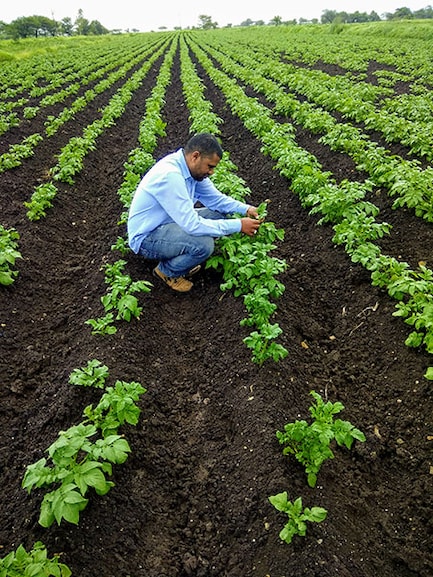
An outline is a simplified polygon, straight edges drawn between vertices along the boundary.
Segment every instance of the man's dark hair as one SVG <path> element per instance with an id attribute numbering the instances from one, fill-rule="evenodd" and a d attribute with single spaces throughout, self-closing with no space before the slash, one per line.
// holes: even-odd
<path id="1" fill-rule="evenodd" d="M 219 142 L 213 134 L 207 133 L 199 133 L 190 138 L 186 144 L 184 148 L 185 153 L 191 153 L 197 151 L 204 156 L 212 156 L 216 153 L 221 160 L 223 155 L 223 151 L 221 146 Z"/>

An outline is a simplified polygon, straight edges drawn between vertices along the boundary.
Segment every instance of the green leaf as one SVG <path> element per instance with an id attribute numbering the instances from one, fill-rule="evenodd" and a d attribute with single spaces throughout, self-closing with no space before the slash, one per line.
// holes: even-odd
<path id="1" fill-rule="evenodd" d="M 292 541 L 296 533 L 296 531 L 294 527 L 288 523 L 284 527 L 280 532 L 279 535 L 280 539 L 288 544 L 290 544 Z"/>
<path id="2" fill-rule="evenodd" d="M 273 496 L 269 496 L 269 500 L 272 505 L 279 511 L 286 511 L 287 505 L 287 493 L 286 491 Z"/>
<path id="3" fill-rule="evenodd" d="M 22 482 L 22 487 L 30 492 L 33 487 L 41 487 L 45 484 L 49 484 L 51 481 L 52 470 L 48 467 L 46 465 L 47 462 L 45 458 L 42 458 L 35 463 L 28 465 Z"/>
<path id="4" fill-rule="evenodd" d="M 39 519 L 38 521 L 41 526 L 46 528 L 50 527 L 53 523 L 55 519 L 54 513 L 52 508 L 51 497 L 48 493 L 44 498 L 41 504 Z"/>
<path id="5" fill-rule="evenodd" d="M 95 461 L 87 461 L 75 469 L 74 476 L 74 480 L 83 496 L 86 493 L 89 486 L 94 487 L 97 491 L 99 490 L 104 491 L 106 487 L 106 482 L 105 477 L 100 468 L 101 464 Z"/>
<path id="6" fill-rule="evenodd" d="M 361 431 L 358 429 L 354 427 L 351 432 L 352 436 L 357 440 L 363 442 L 367 441 L 366 440 L 365 434 Z"/>
<path id="7" fill-rule="evenodd" d="M 110 435 L 105 439 L 96 441 L 96 444 L 100 450 L 103 458 L 113 463 L 120 464 L 126 461 L 128 454 L 131 450 L 128 442 L 124 439 L 117 435 Z"/>
<path id="8" fill-rule="evenodd" d="M 309 486 L 313 488 L 316 486 L 317 480 L 317 475 L 314 473 L 310 472 L 307 477 L 307 481 Z"/>
<path id="9" fill-rule="evenodd" d="M 14 273 L 11 271 L 0 271 L 0 284 L 6 286 L 11 285 L 14 281 Z"/>
<path id="10" fill-rule="evenodd" d="M 38 577 L 41 575 L 43 575 L 42 571 L 44 571 L 44 563 L 32 563 L 27 565 L 25 572 L 25 577 Z"/>
<path id="11" fill-rule="evenodd" d="M 334 420 L 334 415 L 340 412 L 345 407 L 339 402 L 333 403 L 329 401 L 325 403 L 319 394 L 313 390 L 309 392 L 316 401 L 309 409 L 314 421 L 310 425 L 304 420 L 298 420 L 293 423 L 286 424 L 283 432 L 278 431 L 276 435 L 280 443 L 285 445 L 282 454 L 293 454 L 298 461 L 304 465 L 309 487 L 315 487 L 317 482 L 317 475 L 323 462 L 334 457 L 330 444 L 335 439 L 338 444 L 350 448 L 354 439 L 365 441 L 364 434 L 347 421 L 339 419 Z"/>
<path id="12" fill-rule="evenodd" d="M 79 512 L 85 508 L 88 502 L 88 499 L 84 498 L 77 489 L 79 488 L 73 483 L 69 483 L 59 487 L 58 489 L 45 496 L 44 500 L 51 504 L 52 513 L 59 526 L 61 523 L 62 519 L 74 524 L 78 524 L 79 518 Z M 42 525 L 46 527 L 50 525 Z"/>
<path id="13" fill-rule="evenodd" d="M 296 534 L 297 534 L 302 537 L 306 535 L 307 526 L 304 520 L 302 519 L 295 519 L 294 521 L 296 525 Z"/>
<path id="14" fill-rule="evenodd" d="M 28 557 L 28 554 L 25 549 L 23 545 L 20 545 L 17 549 L 16 551 L 15 558 L 20 564 L 24 563 Z"/>
<path id="15" fill-rule="evenodd" d="M 327 510 L 321 507 L 313 507 L 310 509 L 306 508 L 304 511 L 305 516 L 308 521 L 321 522 L 327 517 Z"/>
<path id="16" fill-rule="evenodd" d="M 426 333 L 424 337 L 424 344 L 427 352 L 429 353 L 433 353 L 433 333 L 430 328 Z"/>
<path id="17" fill-rule="evenodd" d="M 415 331 L 412 331 L 406 339 L 405 342 L 406 346 L 413 347 L 415 348 L 421 346 L 421 345 L 423 341 L 423 334 Z"/>
<path id="18" fill-rule="evenodd" d="M 291 514 L 297 517 L 298 516 L 301 514 L 302 510 L 302 498 L 300 497 L 298 497 L 294 502 L 291 509 Z"/>
<path id="19" fill-rule="evenodd" d="M 130 294 L 126 294 L 118 301 L 117 305 L 118 313 L 117 318 L 125 320 L 129 322 L 132 317 L 139 317 L 142 309 L 138 305 L 138 301 L 135 296 Z"/>
<path id="20" fill-rule="evenodd" d="M 433 367 L 428 367 L 428 368 L 425 374 L 424 375 L 425 378 L 429 380 L 433 380 Z"/>

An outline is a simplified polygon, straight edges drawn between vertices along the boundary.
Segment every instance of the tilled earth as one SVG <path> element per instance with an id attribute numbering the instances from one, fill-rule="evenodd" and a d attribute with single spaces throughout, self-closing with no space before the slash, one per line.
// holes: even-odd
<path id="1" fill-rule="evenodd" d="M 110 247 L 125 230 L 117 224 L 123 208 L 117 196 L 129 151 L 137 146 L 138 126 L 159 69 L 156 65 L 116 126 L 103 134 L 73 186 L 63 186 L 47 216 L 34 224 L 27 220 L 23 205 L 37 184 L 43 182 L 61 147 L 91 121 L 110 96 L 105 94 L 56 136 L 45 140 L 22 166 L 0 175 L 1 223 L 20 232 L 19 279 L 10 287 L 0 289 L 0 411 L 1 419 L 0 468 L 1 482 L 0 557 L 23 543 L 28 550 L 38 539 L 46 544 L 50 557 L 58 552 L 77 577 L 425 577 L 433 575 L 432 534 L 432 500 L 433 387 L 423 376 L 431 361 L 427 353 L 404 346 L 410 328 L 392 314 L 396 303 L 371 284 L 369 274 L 332 244 L 332 228 L 319 226 L 315 217 L 308 215 L 256 140 L 230 112 L 222 96 L 199 68 L 215 111 L 222 119 L 221 142 L 252 192 L 250 202 L 257 204 L 269 197 L 269 219 L 286 232 L 274 255 L 287 261 L 287 271 L 279 276 L 286 288 L 274 317 L 284 332 L 279 341 L 290 351 L 283 361 L 256 366 L 242 340 L 249 331 L 239 323 L 246 316 L 242 300 L 220 290 L 220 274 L 207 270 L 198 274 L 192 293 L 180 296 L 156 282 L 151 273 L 153 264 L 128 255 L 127 271 L 133 278 L 155 282 L 150 294 L 140 295 L 141 319 L 119 323 L 116 335 L 94 337 L 85 321 L 103 314 L 100 298 L 105 292 L 103 265 L 120 257 Z M 37 523 L 43 492 L 26 493 L 20 486 L 26 466 L 42 457 L 59 432 L 80 421 L 84 407 L 98 399 L 100 393 L 68 385 L 69 373 L 96 357 L 110 368 L 110 385 L 117 379 L 141 382 L 147 389 L 140 402 L 141 414 L 138 426 L 122 428 L 133 450 L 126 463 L 113 467 L 114 488 L 104 497 L 93 494 L 77 526 L 64 523 L 44 529 Z M 335 448 L 335 458 L 323 464 L 316 489 L 309 488 L 303 468 L 283 453 L 274 433 L 299 417 L 308 421 L 311 389 L 346 408 L 340 415 L 365 432 L 366 440 L 350 449 Z M 433 266 L 433 228 L 406 210 L 394 211 L 384 191 L 375 191 L 374 202 L 381 207 L 381 218 L 393 225 L 392 234 L 381 242 L 384 251 L 414 265 L 422 260 Z M 308 525 L 306 538 L 296 537 L 289 546 L 277 536 L 288 518 L 271 507 L 268 497 L 286 490 L 292 500 L 301 495 L 305 506 L 323 506 L 329 511 L 325 522 Z M 166 136 L 159 141 L 156 158 L 181 146 L 189 136 L 189 121 L 176 62 L 165 105 Z M 363 179 L 348 158 L 319 145 L 315 136 L 298 130 L 298 143 L 317 155 L 325 170 L 333 170 L 336 179 Z M 41 128 L 36 120 L 11 131 L 0 139 L 0 149 Z"/>

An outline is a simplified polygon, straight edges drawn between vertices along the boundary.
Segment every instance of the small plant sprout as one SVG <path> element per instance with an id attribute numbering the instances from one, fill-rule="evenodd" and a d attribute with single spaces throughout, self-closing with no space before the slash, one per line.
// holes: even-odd
<path id="1" fill-rule="evenodd" d="M 114 334 L 118 331 L 114 323 L 114 315 L 110 312 L 103 316 L 96 319 L 89 319 L 84 322 L 92 327 L 92 334 L 97 335 L 103 335 Z"/>
<path id="2" fill-rule="evenodd" d="M 102 317 L 95 319 L 88 319 L 84 324 L 89 324 L 92 328 L 92 334 L 114 334 L 117 330 L 113 323 L 116 320 L 124 320 L 129 322 L 133 318 L 139 318 L 143 308 L 138 304 L 138 300 L 134 293 L 139 292 L 149 293 L 153 284 L 145 280 L 133 281 L 129 274 L 122 273 L 126 264 L 125 260 L 120 259 L 114 263 L 105 265 L 105 282 L 110 286 L 106 294 L 100 298 L 106 314 Z M 114 316 L 117 310 L 116 317 Z"/>
<path id="3" fill-rule="evenodd" d="M 298 497 L 293 503 L 288 500 L 287 492 L 283 492 L 268 498 L 270 503 L 279 511 L 286 513 L 288 517 L 288 521 L 279 534 L 280 539 L 290 544 L 295 535 L 306 536 L 307 522 L 321 522 L 327 517 L 327 510 L 321 507 L 303 508 L 302 498 Z"/>
<path id="4" fill-rule="evenodd" d="M 353 426 L 350 422 L 339 419 L 334 419 L 334 415 L 345 409 L 341 402 L 331 403 L 330 401 L 324 402 L 321 396 L 315 391 L 310 392 L 316 402 L 309 408 L 313 421 L 310 425 L 304 420 L 296 420 L 295 422 L 286 424 L 283 431 L 277 431 L 276 436 L 280 443 L 284 445 L 283 455 L 293 454 L 299 462 L 303 465 L 308 476 L 308 483 L 310 487 L 315 487 L 317 480 L 317 476 L 323 462 L 334 457 L 330 445 L 333 440 L 340 446 L 345 446 L 350 449 L 354 440 L 365 441 L 365 435 L 358 429 Z"/>
<path id="5" fill-rule="evenodd" d="M 22 258 L 22 256 L 18 249 L 18 241 L 20 237 L 19 233 L 13 228 L 7 229 L 0 224 L 0 285 L 11 285 L 15 280 L 19 272 L 14 269 L 17 258 Z"/>
<path id="6" fill-rule="evenodd" d="M 26 551 L 23 545 L 19 545 L 17 549 L 11 552 L 0 560 L 0 577 L 6 577 L 70 577 L 72 573 L 68 566 L 59 562 L 59 555 L 55 555 L 52 559 L 48 558 L 46 547 L 42 542 L 38 541 L 33 545 L 32 550 Z"/>
<path id="7" fill-rule="evenodd" d="M 84 410 L 84 415 L 95 425 L 101 430 L 104 437 L 115 434 L 120 426 L 126 423 L 133 425 L 137 425 L 140 412 L 137 403 L 140 397 L 146 390 L 140 383 L 134 382 L 129 383 L 117 380 L 114 387 L 107 387 L 97 406 L 89 405 Z"/>
<path id="8" fill-rule="evenodd" d="M 89 386 L 97 388 L 104 388 L 105 382 L 109 375 L 108 367 L 104 365 L 97 359 L 89 360 L 86 367 L 82 368 L 74 369 L 70 375 L 69 382 L 71 384 L 83 386 Z"/>

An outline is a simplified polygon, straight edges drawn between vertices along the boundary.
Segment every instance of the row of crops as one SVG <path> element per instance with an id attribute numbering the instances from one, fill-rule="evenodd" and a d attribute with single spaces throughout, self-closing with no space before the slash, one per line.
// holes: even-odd
<path id="1" fill-rule="evenodd" d="M 35 183 L 32 194 L 21 207 L 29 221 L 37 221 L 55 209 L 58 192 L 73 190 L 76 176 L 83 170 L 88 153 L 98 148 L 98 139 L 122 118 L 132 97 L 152 69 L 158 68 L 153 92 L 143 105 L 143 118 L 137 129 L 138 147 L 130 152 L 118 194 L 125 211 L 119 215 L 119 225 L 124 226 L 131 197 L 143 173 L 153 164 L 158 138 L 164 136 L 163 106 L 174 58 L 179 57 L 185 101 L 188 107 L 192 132 L 207 131 L 219 135 L 220 120 L 206 99 L 200 69 L 221 92 L 229 108 L 261 144 L 263 153 L 271 158 L 308 213 L 319 215 L 319 224 L 332 225 L 334 243 L 343 247 L 352 260 L 370 271 L 372 284 L 385 290 L 396 301 L 395 314 L 413 328 L 405 344 L 433 353 L 433 271 L 425 261 L 415 266 L 382 252 L 379 240 L 392 233 L 392 227 L 380 218 L 380 209 L 374 203 L 374 190 L 382 189 L 393 198 L 393 209 L 406 208 L 428 223 L 433 222 L 432 116 L 432 70 L 427 41 L 410 39 L 411 51 L 400 37 L 384 39 L 372 31 L 367 40 L 356 29 L 342 42 L 326 29 L 267 29 L 195 31 L 114 37 L 55 45 L 44 44 L 40 54 L 2 66 L 0 81 L 0 177 L 34 157 L 40 145 L 67 128 L 71 138 L 57 150 L 56 162 L 48 169 L 44 183 Z M 76 523 L 92 489 L 103 495 L 112 485 L 104 477 L 111 472 L 111 463 L 123 463 L 130 449 L 116 429 L 124 423 L 136 424 L 139 411 L 135 403 L 144 389 L 137 383 L 118 383 L 106 391 L 99 406 L 85 409 L 86 421 L 62 434 L 49 451 L 54 464 L 45 460 L 29 465 L 22 488 L 59 486 L 44 499 L 40 519 L 44 527 L 65 521 Z M 277 278 L 287 265 L 270 254 L 285 233 L 266 220 L 255 239 L 236 236 L 220 240 L 218 254 L 207 263 L 223 272 L 222 290 L 230 290 L 243 300 L 247 315 L 242 324 L 252 329 L 245 341 L 254 363 L 277 362 L 288 353 L 278 341 L 282 329 L 272 319 L 285 286 Z M 135 321 L 142 313 L 137 294 L 150 292 L 151 284 L 131 279 L 124 271 L 128 249 L 124 235 L 113 240 L 113 252 L 121 258 L 105 267 L 106 294 L 101 294 L 102 316 L 87 320 L 93 338 L 116 332 L 116 323 Z M 368 175 L 365 181 L 338 181 L 332 172 L 323 170 L 318 159 L 296 142 L 296 127 L 307 129 L 332 150 L 350 156 L 358 170 Z M 0 284 L 12 291 L 19 274 L 21 254 L 19 219 L 0 223 Z M 70 575 L 69 568 L 48 558 L 40 542 L 30 554 L 21 548 L 5 557 L 6 576 L 19 567 L 43 566 L 53 575 Z M 243 200 L 249 193 L 227 151 L 214 177 L 219 189 Z M 94 116 L 80 133 L 74 133 L 74 118 L 88 110 Z M 391 152 L 386 144 L 402 144 L 408 150 L 404 157 Z M 374 84 L 366 74 L 372 61 L 380 63 Z M 317 62 L 338 65 L 335 75 L 322 71 Z M 102 437 L 95 443 L 88 442 L 98 429 Z M 433 380 L 433 368 L 429 368 L 424 377 Z M 64 106 L 60 113 L 52 114 L 53 107 Z M 259 209 L 266 218 L 266 203 Z M 104 98 L 105 105 L 98 107 L 99 98 Z M 96 359 L 92 368 L 101 369 Z M 398 94 L 396 86 L 407 88 Z M 84 451 L 86 458 L 78 461 Z"/>
<path id="2" fill-rule="evenodd" d="M 391 69 L 385 79 L 380 74 L 376 85 L 362 80 L 362 72 L 379 49 L 372 41 L 363 62 L 359 62 L 359 52 L 348 46 L 349 55 L 358 54 L 355 64 L 339 53 L 338 65 L 348 71 L 344 74 L 331 75 L 307 66 L 316 55 L 319 45 L 312 41 L 303 47 L 307 53 L 298 54 L 303 44 L 296 35 L 296 52 L 287 42 L 290 38 L 285 29 L 261 40 L 260 29 L 239 34 L 234 31 L 187 34 L 181 37 L 182 55 L 190 51 L 216 85 L 221 89 L 233 111 L 263 144 L 263 151 L 274 159 L 280 172 L 290 180 L 292 189 L 300 198 L 306 209 L 321 216 L 321 223 L 332 223 L 335 231 L 334 241 L 344 246 L 354 262 L 359 262 L 371 272 L 372 283 L 385 289 L 397 301 L 396 314 L 415 328 L 406 341 L 409 346 L 424 346 L 428 352 L 433 352 L 432 306 L 433 273 L 424 263 L 416 269 L 383 253 L 375 241 L 392 232 L 389 224 L 380 221 L 379 210 L 370 199 L 373 188 L 386 190 L 393 199 L 393 208 L 407 207 L 429 222 L 433 222 L 433 169 L 429 164 L 433 153 L 431 112 L 433 108 L 429 72 L 417 65 L 423 54 L 421 50 L 401 54 L 401 42 L 389 42 L 389 52 L 381 58 Z M 117 41 L 116 51 L 108 44 L 102 56 L 85 46 L 81 58 L 58 59 L 48 68 L 44 60 L 29 73 L 27 61 L 21 73 L 13 75 L 12 67 L 3 71 L 3 133 L 30 118 L 42 118 L 44 131 L 32 133 L 7 148 L 0 156 L 0 171 L 11 170 L 32 155 L 39 142 L 49 138 L 101 92 L 119 86 L 99 116 L 59 151 L 57 164 L 51 167 L 47 181 L 35 187 L 32 197 L 25 203 L 28 218 L 36 220 L 44 216 L 54 202 L 59 182 L 73 186 L 75 175 L 81 171 L 86 155 L 97 146 L 98 137 L 120 119 L 130 98 L 156 60 L 166 51 L 170 38 L 163 35 L 144 45 L 133 36 L 124 43 Z M 349 154 L 358 169 L 369 176 L 364 182 L 348 181 L 337 183 L 332 175 L 323 171 L 317 159 L 296 144 L 295 129 L 297 124 L 309 130 L 334 151 Z M 2 284 L 12 283 L 17 273 L 14 269 L 18 257 L 17 232 L 2 224 Z M 192 102 L 192 109 L 201 111 L 191 128 L 192 133 L 202 130 L 218 133 L 217 121 L 203 114 L 203 105 Z M 408 150 L 408 159 L 393 154 L 368 135 L 373 130 L 381 134 L 386 142 L 404 144 Z M 70 103 L 54 119 L 49 113 L 49 105 L 67 99 Z M 395 82 L 409 82 L 412 90 L 396 96 L 392 87 Z M 220 187 L 235 195 L 232 184 L 225 173 L 219 180 Z M 185 82 L 188 87 L 199 83 L 193 64 L 189 63 L 190 75 Z M 245 93 L 247 86 L 266 99 L 265 104 Z M 135 180 L 127 177 L 132 189 L 146 166 L 140 164 Z M 267 238 L 269 251 L 276 234 L 274 230 Z M 326 50 L 320 37 L 322 59 L 326 62 Z M 293 62 L 298 59 L 306 64 L 302 67 Z M 279 46 L 281 58 L 274 58 Z M 254 34 L 254 44 L 248 34 Z M 92 81 L 92 88 L 84 89 Z"/>

